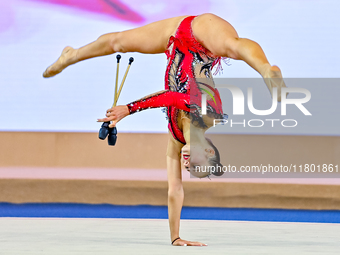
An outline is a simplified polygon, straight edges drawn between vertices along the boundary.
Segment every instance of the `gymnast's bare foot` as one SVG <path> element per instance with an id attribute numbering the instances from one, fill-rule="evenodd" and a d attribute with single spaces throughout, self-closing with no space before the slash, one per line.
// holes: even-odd
<path id="1" fill-rule="evenodd" d="M 43 77 L 46 78 L 52 77 L 58 74 L 67 67 L 72 64 L 76 63 L 76 50 L 71 47 L 68 46 L 63 49 L 63 50 L 60 57 L 59 57 L 57 61 L 47 68 L 43 74 Z"/>
<path id="2" fill-rule="evenodd" d="M 273 98 L 273 88 L 276 87 L 277 89 L 278 96 L 277 98 L 278 102 L 281 102 L 281 88 L 286 86 L 282 77 L 281 70 L 276 66 L 269 66 L 266 71 L 264 76 L 263 77 L 268 88 L 269 89 L 272 96 Z"/>

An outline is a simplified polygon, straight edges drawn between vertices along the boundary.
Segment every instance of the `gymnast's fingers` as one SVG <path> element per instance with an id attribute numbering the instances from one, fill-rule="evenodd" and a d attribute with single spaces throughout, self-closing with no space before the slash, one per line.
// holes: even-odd
<path id="1" fill-rule="evenodd" d="M 114 117 L 109 117 L 105 118 L 97 119 L 97 122 L 107 122 L 111 121 L 115 119 Z"/>
<path id="2" fill-rule="evenodd" d="M 194 242 L 181 239 L 177 240 L 179 241 L 174 242 L 174 244 L 172 245 L 177 246 L 206 246 L 208 245 L 200 242 Z"/>
<path id="3" fill-rule="evenodd" d="M 107 114 L 106 112 L 106 117 L 116 117 L 116 114 L 113 112 L 108 112 Z"/>
<path id="4" fill-rule="evenodd" d="M 117 122 L 118 121 L 112 121 L 110 125 L 109 124 L 109 128 L 112 128 L 116 126 Z"/>
<path id="5" fill-rule="evenodd" d="M 200 242 L 190 242 L 186 245 L 191 246 L 206 246 L 208 245 Z"/>
<path id="6" fill-rule="evenodd" d="M 114 111 L 115 107 L 113 107 L 109 109 L 106 111 L 108 113 Z"/>

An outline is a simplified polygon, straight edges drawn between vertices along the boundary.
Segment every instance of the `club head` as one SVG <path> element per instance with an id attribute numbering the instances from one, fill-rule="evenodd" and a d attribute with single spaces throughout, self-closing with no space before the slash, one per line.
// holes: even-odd
<path id="1" fill-rule="evenodd" d="M 117 131 L 116 127 L 112 128 L 109 128 L 108 143 L 111 146 L 115 146 L 117 139 Z"/>
<path id="2" fill-rule="evenodd" d="M 109 135 L 108 138 L 108 145 L 113 146 L 115 146 L 117 139 L 117 135 Z"/>
<path id="3" fill-rule="evenodd" d="M 104 122 L 101 127 L 99 131 L 99 139 L 103 140 L 107 139 L 106 138 L 109 134 L 109 124 L 111 123 L 107 122 Z"/>
<path id="4" fill-rule="evenodd" d="M 117 135 L 117 128 L 115 127 L 111 128 L 109 128 L 109 135 Z"/>
<path id="5" fill-rule="evenodd" d="M 117 139 L 117 135 L 115 134 L 109 133 L 108 140 L 108 145 L 113 146 L 115 146 Z"/>

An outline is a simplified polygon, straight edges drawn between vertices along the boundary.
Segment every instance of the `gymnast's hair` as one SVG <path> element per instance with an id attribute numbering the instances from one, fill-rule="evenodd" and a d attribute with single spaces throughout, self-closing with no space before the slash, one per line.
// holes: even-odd
<path id="1" fill-rule="evenodd" d="M 206 139 L 215 152 L 213 157 L 210 157 L 208 161 L 211 166 L 214 166 L 215 171 L 214 171 L 210 173 L 216 176 L 220 176 L 223 175 L 223 166 L 220 161 L 220 155 L 218 149 L 216 147 L 209 138 L 206 138 Z"/>

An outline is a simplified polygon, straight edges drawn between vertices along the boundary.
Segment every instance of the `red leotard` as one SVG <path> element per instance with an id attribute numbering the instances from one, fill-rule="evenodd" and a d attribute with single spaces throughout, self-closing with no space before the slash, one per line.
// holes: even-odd
<path id="1" fill-rule="evenodd" d="M 175 139 L 185 145 L 185 141 L 182 130 L 178 126 L 177 120 L 179 109 L 190 113 L 190 117 L 200 123 L 202 127 L 205 127 L 201 115 L 201 99 L 202 91 L 214 96 L 207 99 L 207 113 L 217 118 L 223 118 L 222 104 L 219 93 L 214 87 L 211 71 L 214 66 L 218 64 L 217 72 L 220 69 L 221 57 L 215 56 L 208 50 L 201 45 L 195 38 L 192 31 L 191 23 L 195 16 L 191 16 L 184 19 L 179 26 L 175 35 L 170 37 L 166 53 L 168 61 L 165 78 L 165 90 L 131 103 L 127 105 L 131 114 L 148 108 L 167 107 L 167 113 L 169 122 L 168 127 Z"/>

